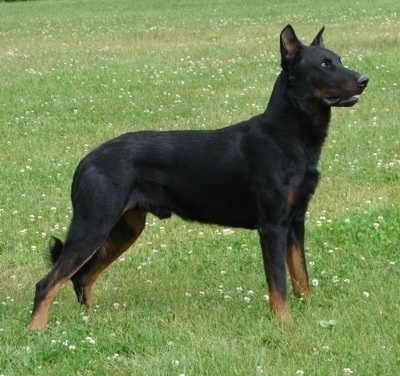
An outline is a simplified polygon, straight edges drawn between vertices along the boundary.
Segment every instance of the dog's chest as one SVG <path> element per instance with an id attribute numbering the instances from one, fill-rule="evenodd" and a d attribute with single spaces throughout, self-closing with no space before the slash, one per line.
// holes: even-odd
<path id="1" fill-rule="evenodd" d="M 296 184 L 290 186 L 287 202 L 290 207 L 294 207 L 300 205 L 306 205 L 314 193 L 318 183 L 319 177 L 319 172 L 315 169 L 309 169 L 297 180 Z"/>

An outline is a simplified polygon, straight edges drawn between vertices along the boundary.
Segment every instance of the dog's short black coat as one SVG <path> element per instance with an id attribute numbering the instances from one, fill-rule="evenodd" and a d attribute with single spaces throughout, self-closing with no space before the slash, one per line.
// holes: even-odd
<path id="1" fill-rule="evenodd" d="M 62 284 L 71 278 L 79 301 L 90 307 L 92 285 L 100 273 L 135 241 L 145 226 L 146 213 L 150 212 L 163 219 L 175 214 L 187 220 L 258 230 L 260 239 L 272 310 L 283 320 L 290 317 L 287 302 L 286 263 L 290 273 L 293 292 L 308 299 L 310 294 L 304 254 L 304 219 L 308 203 L 316 188 L 318 181 L 317 165 L 331 116 L 331 106 L 350 106 L 355 104 L 368 82 L 368 78 L 343 66 L 337 54 L 323 47 L 321 29 L 309 47 L 298 40 L 292 27 L 287 25 L 280 34 L 281 64 L 282 70 L 277 79 L 266 111 L 246 121 L 220 129 L 207 131 L 147 131 L 128 133 L 107 142 L 90 152 L 79 164 L 74 175 L 71 194 L 73 214 L 65 245 L 57 238 L 51 252 L 54 267 L 46 277 L 37 283 L 31 323 L 31 328 L 45 327 L 51 301 Z"/>

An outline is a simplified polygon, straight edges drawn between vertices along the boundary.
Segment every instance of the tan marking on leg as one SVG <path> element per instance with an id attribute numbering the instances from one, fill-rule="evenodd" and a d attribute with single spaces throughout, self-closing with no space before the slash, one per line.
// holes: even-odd
<path id="1" fill-rule="evenodd" d="M 32 329 L 44 329 L 47 324 L 48 313 L 50 308 L 51 303 L 53 300 L 56 294 L 64 282 L 60 282 L 54 286 L 40 302 L 34 309 L 29 327 Z"/>
<path id="2" fill-rule="evenodd" d="M 269 305 L 271 310 L 273 311 L 280 321 L 284 322 L 292 320 L 291 319 L 291 317 L 286 297 L 282 297 L 278 290 L 273 286 L 269 285 Z"/>
<path id="3" fill-rule="evenodd" d="M 304 262 L 302 258 L 301 249 L 297 243 L 288 246 L 286 250 L 286 261 L 291 279 L 293 292 L 296 296 L 305 298 L 309 300 L 311 293 L 310 295 L 309 283 L 306 272 L 304 268 Z"/>

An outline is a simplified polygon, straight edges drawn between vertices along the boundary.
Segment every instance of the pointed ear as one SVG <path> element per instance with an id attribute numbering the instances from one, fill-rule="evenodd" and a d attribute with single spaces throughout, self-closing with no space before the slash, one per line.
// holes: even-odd
<path id="1" fill-rule="evenodd" d="M 291 61 L 295 59 L 302 46 L 301 42 L 298 39 L 291 25 L 288 24 L 282 31 L 280 35 L 280 46 L 282 61 Z"/>
<path id="2" fill-rule="evenodd" d="M 315 46 L 324 47 L 322 35 L 324 31 L 325 27 L 325 25 L 318 33 L 314 39 L 311 44 L 311 46 Z"/>

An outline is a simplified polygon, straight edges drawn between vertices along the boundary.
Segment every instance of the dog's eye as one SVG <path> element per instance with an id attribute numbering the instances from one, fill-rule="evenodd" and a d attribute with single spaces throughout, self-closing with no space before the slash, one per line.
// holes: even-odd
<path id="1" fill-rule="evenodd" d="M 332 59 L 328 56 L 326 56 L 326 58 L 325 56 L 321 62 L 321 67 L 326 68 L 328 68 L 332 66 Z"/>

